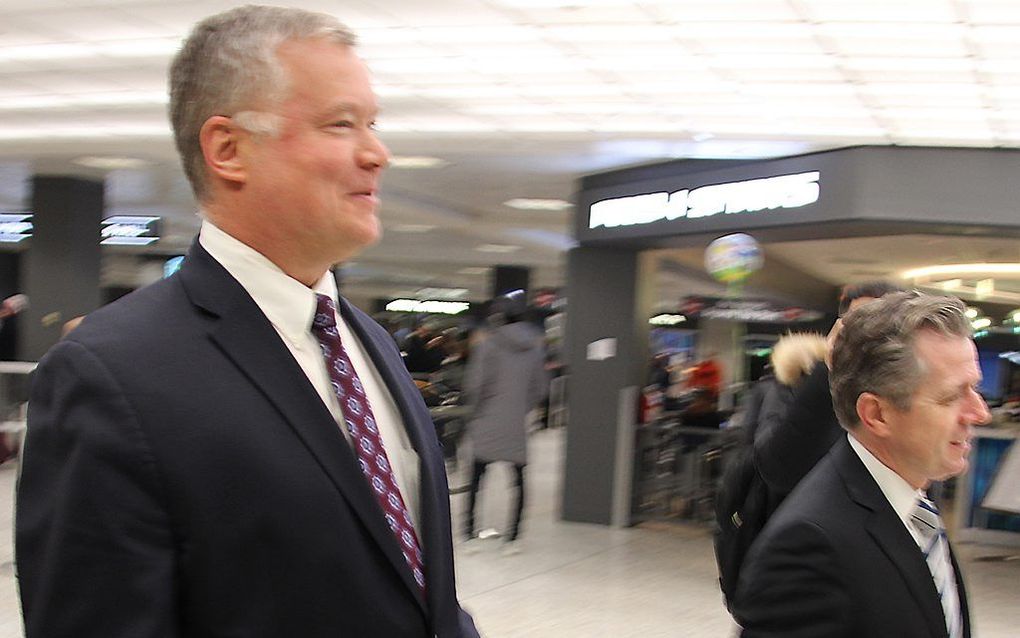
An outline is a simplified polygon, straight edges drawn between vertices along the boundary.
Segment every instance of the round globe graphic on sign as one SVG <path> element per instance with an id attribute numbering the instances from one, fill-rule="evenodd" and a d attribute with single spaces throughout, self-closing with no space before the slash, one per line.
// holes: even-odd
<path id="1" fill-rule="evenodd" d="M 761 249 L 755 238 L 743 233 L 736 233 L 716 239 L 707 247 L 705 255 L 705 265 L 708 272 L 719 281 L 729 284 L 740 284 L 763 265 L 763 257 Z"/>

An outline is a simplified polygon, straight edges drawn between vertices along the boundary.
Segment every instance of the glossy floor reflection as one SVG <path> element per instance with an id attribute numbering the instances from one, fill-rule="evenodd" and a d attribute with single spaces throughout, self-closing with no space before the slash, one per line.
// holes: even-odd
<path id="1" fill-rule="evenodd" d="M 717 638 L 731 636 L 735 630 L 718 593 L 709 531 L 705 526 L 666 524 L 646 528 L 619 530 L 594 525 L 563 523 L 558 516 L 564 431 L 539 431 L 531 437 L 527 502 L 518 555 L 505 556 L 498 537 L 478 542 L 477 551 L 469 552 L 460 538 L 457 544 L 457 566 L 461 603 L 473 613 L 482 634 L 489 638 L 547 637 L 572 638 L 584 636 Z M 990 562 L 974 559 L 1007 552 L 1000 548 L 957 544 L 969 588 L 976 638 L 1003 638 L 1017 636 L 1020 625 L 1020 600 L 1016 585 L 1020 580 L 1020 561 Z M 0 571 L 0 638 L 20 638 L 22 634 L 11 564 L 12 554 L 10 531 L 15 468 L 9 464 L 0 467 Z M 479 504 L 480 527 L 504 528 L 508 515 L 509 471 L 496 465 L 487 472 Z M 466 494 L 452 496 L 456 526 L 460 527 Z"/>

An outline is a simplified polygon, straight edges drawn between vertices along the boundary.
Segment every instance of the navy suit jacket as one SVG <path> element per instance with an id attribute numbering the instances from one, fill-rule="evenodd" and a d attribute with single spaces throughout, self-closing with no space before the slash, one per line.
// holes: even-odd
<path id="1" fill-rule="evenodd" d="M 17 507 L 16 559 L 28 638 L 90 637 L 103 638 L 294 637 L 478 638 L 472 621 L 456 602 L 448 494 L 443 459 L 430 416 L 386 331 L 342 299 L 338 310 L 360 338 L 397 404 L 409 437 L 420 458 L 421 530 L 428 599 L 423 599 L 343 434 L 277 333 L 246 291 L 195 241 L 179 273 L 97 311 L 45 356 L 36 371 Z"/>
<path id="2" fill-rule="evenodd" d="M 770 637 L 797 638 L 947 638 L 947 631 L 939 596 L 921 550 L 844 436 L 801 482 L 772 517 L 756 541 L 742 568 L 733 612 L 746 638 Z M 971 636 L 967 600 L 959 566 L 953 558 L 964 624 L 964 637 Z"/>

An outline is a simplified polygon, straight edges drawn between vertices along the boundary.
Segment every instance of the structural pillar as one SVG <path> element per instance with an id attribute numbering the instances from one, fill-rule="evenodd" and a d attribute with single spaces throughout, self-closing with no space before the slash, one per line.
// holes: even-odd
<path id="1" fill-rule="evenodd" d="M 526 267 L 507 265 L 496 265 L 491 272 L 491 296 L 494 298 L 503 294 L 516 290 L 520 290 L 524 291 L 526 296 L 529 291 L 530 269 Z"/>
<path id="2" fill-rule="evenodd" d="M 100 229 L 104 208 L 104 183 L 97 181 L 71 177 L 37 176 L 33 178 L 32 204 L 33 232 L 30 246 L 22 254 L 20 292 L 29 295 L 30 307 L 21 317 L 18 334 L 18 352 L 20 359 L 37 360 L 60 338 L 62 325 L 74 317 L 91 312 L 100 306 Z"/>
<path id="3" fill-rule="evenodd" d="M 567 384 L 568 416 L 562 511 L 564 520 L 625 526 L 630 524 L 634 465 L 634 449 L 638 396 L 646 375 L 649 359 L 649 318 L 653 303 L 655 263 L 650 255 L 627 249 L 578 247 L 568 253 L 568 304 L 565 351 L 569 372 Z"/>

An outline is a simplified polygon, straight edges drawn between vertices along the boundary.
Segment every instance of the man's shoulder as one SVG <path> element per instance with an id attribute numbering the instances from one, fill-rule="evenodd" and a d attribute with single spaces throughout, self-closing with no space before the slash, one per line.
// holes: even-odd
<path id="1" fill-rule="evenodd" d="M 178 280 L 175 277 L 150 284 L 88 314 L 80 325 L 67 338 L 91 349 L 102 349 L 117 343 L 123 344 L 135 342 L 143 343 L 151 339 L 155 341 L 177 329 L 189 305 Z"/>
<path id="2" fill-rule="evenodd" d="M 839 455 L 835 449 L 819 461 L 815 466 L 784 500 L 770 520 L 765 531 L 770 527 L 781 528 L 807 521 L 823 528 L 831 527 L 840 528 L 848 512 L 848 505 L 851 500 L 844 478 Z"/>

